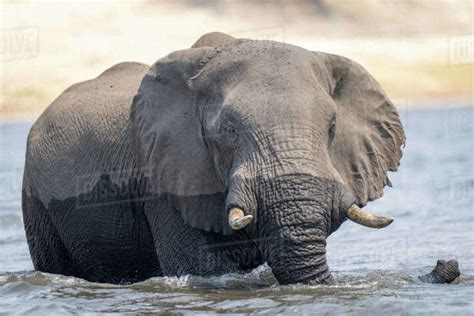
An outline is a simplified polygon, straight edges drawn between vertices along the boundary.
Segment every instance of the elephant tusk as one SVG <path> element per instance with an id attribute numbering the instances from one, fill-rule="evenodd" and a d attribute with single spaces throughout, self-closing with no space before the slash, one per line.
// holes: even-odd
<path id="1" fill-rule="evenodd" d="M 229 222 L 228 220 L 230 227 L 234 230 L 239 230 L 244 228 L 250 224 L 253 220 L 253 216 L 251 215 L 245 215 L 245 213 L 239 208 L 235 207 L 230 210 L 229 215 Z"/>
<path id="2" fill-rule="evenodd" d="M 366 227 L 375 228 L 383 228 L 391 224 L 394 220 L 393 218 L 389 218 L 375 215 L 367 212 L 358 207 L 357 205 L 353 204 L 349 209 L 347 213 L 347 218 L 356 223 Z"/>

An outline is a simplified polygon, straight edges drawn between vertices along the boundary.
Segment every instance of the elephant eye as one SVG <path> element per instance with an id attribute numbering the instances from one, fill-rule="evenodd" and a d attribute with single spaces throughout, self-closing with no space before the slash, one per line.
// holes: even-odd
<path id="1" fill-rule="evenodd" d="M 226 125 L 228 126 L 224 127 L 224 130 L 226 134 L 235 134 L 236 132 L 234 127 L 230 125 Z"/>
<path id="2" fill-rule="evenodd" d="M 233 123 L 231 122 L 226 122 L 221 128 L 221 134 L 227 139 L 235 139 L 237 136 L 237 132 Z"/>
<path id="3" fill-rule="evenodd" d="M 328 144 L 330 145 L 332 142 L 335 136 L 336 130 L 336 116 L 335 118 L 334 116 L 329 125 L 328 134 Z"/>

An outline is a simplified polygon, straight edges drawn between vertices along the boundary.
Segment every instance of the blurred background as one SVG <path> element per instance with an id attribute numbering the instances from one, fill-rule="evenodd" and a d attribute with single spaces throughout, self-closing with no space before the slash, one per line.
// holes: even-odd
<path id="1" fill-rule="evenodd" d="M 42 314 L 97 312 L 133 313 L 152 312 L 205 312 L 311 314 L 316 310 L 322 314 L 344 313 L 351 314 L 435 314 L 474 315 L 474 109 L 473 105 L 474 39 L 474 5 L 472 0 L 290 0 L 258 1 L 237 0 L 137 1 L 0 1 L 0 298 L 0 312 Z M 408 138 L 399 171 L 389 175 L 394 188 L 386 188 L 384 197 L 367 205 L 368 211 L 397 218 L 395 222 L 384 230 L 371 230 L 346 222 L 328 241 L 328 261 L 339 285 L 332 287 L 279 286 L 267 278 L 271 273 L 268 266 L 261 266 L 249 274 L 204 278 L 184 276 L 179 278 L 154 278 L 143 283 L 127 286 L 99 285 L 75 278 L 33 271 L 23 226 L 21 208 L 22 179 L 27 135 L 31 125 L 40 113 L 65 89 L 76 82 L 93 78 L 114 64 L 124 61 L 136 61 L 150 64 L 173 51 L 188 48 L 203 34 L 212 31 L 224 32 L 239 38 L 274 40 L 294 44 L 308 49 L 343 55 L 361 63 L 381 84 L 398 108 Z M 419 282 L 416 276 L 429 272 L 438 259 L 458 259 L 462 275 L 459 281 L 449 286 L 435 286 Z"/>
<path id="2" fill-rule="evenodd" d="M 351 58 L 365 66 L 382 84 L 386 91 L 399 108 L 418 106 L 448 106 L 473 103 L 473 2 L 469 0 L 440 1 L 436 0 L 376 0 L 342 1 L 314 0 L 237 1 L 233 0 L 123 1 L 26 1 L 2 1 L 0 6 L 1 18 L 0 47 L 0 115 L 2 119 L 36 117 L 56 96 L 73 83 L 95 77 L 107 68 L 120 61 L 137 61 L 149 64 L 175 50 L 189 48 L 202 34 L 212 31 L 225 32 L 237 37 L 283 41 L 310 49 L 338 54 Z"/>

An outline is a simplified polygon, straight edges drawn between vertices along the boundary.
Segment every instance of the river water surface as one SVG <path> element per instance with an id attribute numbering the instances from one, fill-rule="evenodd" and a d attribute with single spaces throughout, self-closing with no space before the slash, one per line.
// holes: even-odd
<path id="1" fill-rule="evenodd" d="M 75 312 L 178 312 L 287 313 L 410 314 L 424 314 L 443 313 L 457 315 L 474 315 L 474 214 L 473 209 L 474 173 L 474 107 L 430 110 L 402 110 L 401 114 L 407 136 L 407 142 L 399 172 L 390 175 L 394 188 L 386 188 L 384 197 L 368 205 L 367 210 L 395 217 L 396 221 L 384 230 L 372 230 L 347 222 L 328 239 L 328 260 L 338 284 L 334 286 L 279 286 L 273 278 L 270 268 L 264 265 L 247 274 L 230 274 L 219 277 L 203 278 L 194 276 L 155 278 L 132 285 L 117 285 L 90 283 L 81 279 L 37 272 L 33 271 L 22 224 L 20 195 L 26 136 L 31 122 L 0 124 L 0 312 L 45 314 Z M 421 283 L 416 276 L 430 272 L 438 259 L 458 259 L 462 276 L 451 285 L 434 285 Z"/>

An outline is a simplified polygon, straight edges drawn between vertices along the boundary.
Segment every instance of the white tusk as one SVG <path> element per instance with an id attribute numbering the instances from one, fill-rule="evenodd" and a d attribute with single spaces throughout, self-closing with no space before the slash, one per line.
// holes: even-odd
<path id="1" fill-rule="evenodd" d="M 349 209 L 347 213 L 347 218 L 354 222 L 366 227 L 375 228 L 383 228 L 391 224 L 394 220 L 393 218 L 389 218 L 375 215 L 367 212 L 361 209 L 357 205 L 353 204 Z"/>
<path id="2" fill-rule="evenodd" d="M 239 230 L 244 228 L 248 225 L 253 221 L 253 216 L 251 215 L 245 215 L 245 213 L 239 208 L 235 207 L 230 210 L 229 215 L 229 220 L 228 220 L 230 227 L 234 230 Z"/>

